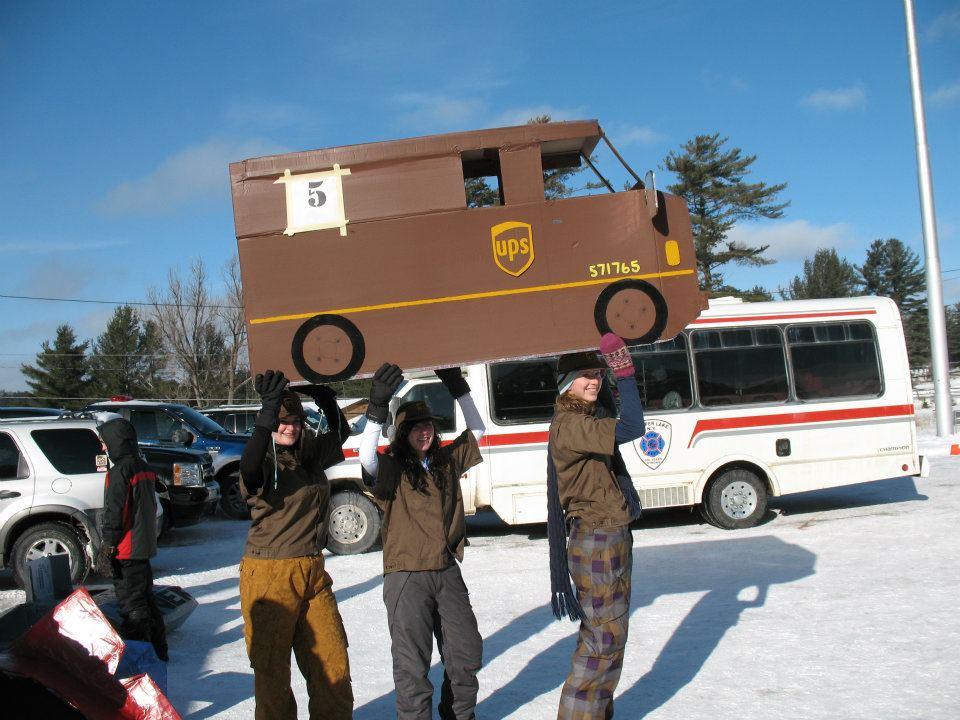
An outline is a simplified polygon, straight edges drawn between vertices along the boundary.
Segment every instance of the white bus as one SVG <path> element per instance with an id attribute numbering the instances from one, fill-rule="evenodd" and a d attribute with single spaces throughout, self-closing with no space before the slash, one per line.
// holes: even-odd
<path id="1" fill-rule="evenodd" d="M 722 528 L 744 528 L 756 524 L 766 512 L 768 497 L 922 473 L 917 448 L 910 374 L 900 316 L 894 303 L 885 297 L 752 303 L 726 298 L 716 300 L 674 340 L 631 348 L 646 419 L 646 435 L 620 448 L 645 509 L 698 505 L 706 520 Z M 509 524 L 546 522 L 546 441 L 556 393 L 554 358 L 475 365 L 464 369 L 488 431 L 481 441 L 484 460 L 461 479 L 467 512 L 490 507 Z M 335 492 L 331 548 L 341 552 L 362 551 L 375 543 L 379 522 L 374 505 L 356 491 L 360 476 L 356 454 L 357 436 L 345 447 L 347 461 L 329 471 Z M 414 376 L 402 385 L 391 407 L 411 399 L 424 399 L 443 420 L 443 437 L 450 440 L 465 426 L 454 401 L 431 373 Z"/>

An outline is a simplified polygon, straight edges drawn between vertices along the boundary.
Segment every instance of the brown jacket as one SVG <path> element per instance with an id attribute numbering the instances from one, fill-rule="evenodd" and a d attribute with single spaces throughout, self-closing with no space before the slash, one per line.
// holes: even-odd
<path id="1" fill-rule="evenodd" d="M 629 525 L 630 519 L 629 509 L 611 467 L 615 444 L 616 418 L 598 418 L 580 413 L 558 410 L 551 424 L 549 434 L 551 452 L 557 475 L 560 500 L 568 521 L 576 517 L 593 527 L 617 527 Z"/>
<path id="2" fill-rule="evenodd" d="M 422 491 L 415 490 L 408 475 L 402 471 L 399 462 L 389 454 L 379 455 L 376 483 L 373 490 L 375 500 L 382 511 L 382 534 L 384 573 L 403 571 L 441 570 L 453 563 L 453 557 L 462 562 L 466 537 L 464 511 L 459 479 L 462 474 L 482 461 L 476 439 L 470 430 L 466 430 L 442 450 L 450 455 L 444 490 L 438 490 L 432 473 L 427 472 L 427 481 Z"/>
<path id="3" fill-rule="evenodd" d="M 335 433 L 316 436 L 305 429 L 300 442 L 304 445 L 297 454 L 283 447 L 276 447 L 276 465 L 272 449 L 268 448 L 262 464 L 263 484 L 256 492 L 250 493 L 244 483 L 241 487 L 251 509 L 251 524 L 244 553 L 245 557 L 272 559 L 292 558 L 319 554 L 326 545 L 330 494 L 330 486 L 323 470 L 343 460 L 341 445 Z M 300 458 L 308 458 L 305 464 Z M 276 483 L 273 477 L 276 468 Z"/>

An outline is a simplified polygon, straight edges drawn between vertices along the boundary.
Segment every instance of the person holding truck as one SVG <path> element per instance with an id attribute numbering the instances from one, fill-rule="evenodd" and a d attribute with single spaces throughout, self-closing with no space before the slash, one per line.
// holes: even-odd
<path id="1" fill-rule="evenodd" d="M 442 446 L 436 418 L 425 401 L 410 401 L 398 407 L 394 423 L 396 431 L 388 451 L 378 456 L 377 447 L 383 425 L 387 422 L 389 400 L 403 379 L 397 365 L 384 364 L 375 372 L 359 454 L 365 478 L 381 511 L 384 576 L 383 592 L 391 641 L 398 720 L 430 720 L 433 688 L 428 675 L 435 636 L 444 667 L 444 677 L 438 709 L 441 720 L 474 720 L 478 688 L 477 674 L 482 664 L 482 640 L 458 563 L 462 562 L 466 535 L 464 509 L 459 480 L 462 474 L 482 461 L 477 442 L 486 430 L 459 366 L 436 371 L 437 376 L 459 404 L 468 428 L 448 445 Z"/>
<path id="2" fill-rule="evenodd" d="M 321 384 L 296 389 L 312 397 L 330 420 L 330 431 L 321 435 L 304 428 L 304 410 L 298 395 L 288 389 L 284 373 L 269 370 L 255 378 L 255 387 L 263 402 L 240 462 L 241 488 L 251 508 L 252 521 L 240 567 L 240 598 L 248 656 L 254 672 L 255 716 L 258 720 L 296 720 L 296 704 L 290 683 L 291 648 L 307 684 L 310 720 L 344 720 L 352 717 L 353 701 L 346 635 L 321 552 L 326 544 L 330 489 L 324 470 L 343 460 L 342 444 L 349 435 L 349 425 L 336 404 L 336 393 Z"/>
<path id="3" fill-rule="evenodd" d="M 561 691 L 557 720 L 588 720 L 613 717 L 613 694 L 620 678 L 628 630 L 632 567 L 632 537 L 629 524 L 640 516 L 640 501 L 617 446 L 643 436 L 645 424 L 632 359 L 622 339 L 609 332 L 600 339 L 601 360 L 595 352 L 579 352 L 560 356 L 557 369 L 559 394 L 549 432 L 547 481 L 552 610 L 558 619 L 565 615 L 581 623 L 571 669 Z M 603 381 L 608 366 L 614 373 L 621 404 L 619 420 L 610 399 L 604 402 Z"/>

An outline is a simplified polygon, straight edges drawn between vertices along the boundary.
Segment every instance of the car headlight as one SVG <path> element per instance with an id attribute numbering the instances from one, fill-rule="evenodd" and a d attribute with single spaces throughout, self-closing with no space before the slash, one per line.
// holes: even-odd
<path id="1" fill-rule="evenodd" d="M 173 463 L 173 484 L 177 486 L 202 486 L 203 484 L 201 465 L 190 463 Z"/>

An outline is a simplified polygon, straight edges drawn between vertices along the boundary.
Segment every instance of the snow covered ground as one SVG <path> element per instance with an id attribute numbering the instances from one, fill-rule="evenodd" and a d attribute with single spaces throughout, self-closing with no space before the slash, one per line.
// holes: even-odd
<path id="1" fill-rule="evenodd" d="M 957 566 L 960 457 L 933 457 L 930 478 L 904 478 L 780 498 L 766 523 L 747 531 L 725 532 L 704 524 L 688 512 L 649 513 L 636 531 L 631 636 L 616 702 L 617 718 L 950 718 L 960 717 L 960 570 Z M 508 528 L 485 515 L 471 522 L 471 542 L 463 569 L 484 640 L 484 668 L 481 672 L 478 718 L 552 718 L 575 641 L 575 624 L 555 621 L 549 611 L 547 544 L 544 527 Z M 217 519 L 176 531 L 154 561 L 158 583 L 183 585 L 200 603 L 186 624 L 170 637 L 169 695 L 177 708 L 189 718 L 249 718 L 253 715 L 252 676 L 245 654 L 236 573 L 246 531 L 244 523 Z M 357 719 L 377 720 L 394 716 L 388 633 L 381 598 L 381 554 L 327 558 L 349 638 Z M 294 686 L 302 716 L 306 717 L 306 690 L 294 666 Z M 0 579 L 6 597 L 13 595 L 8 579 Z"/>

